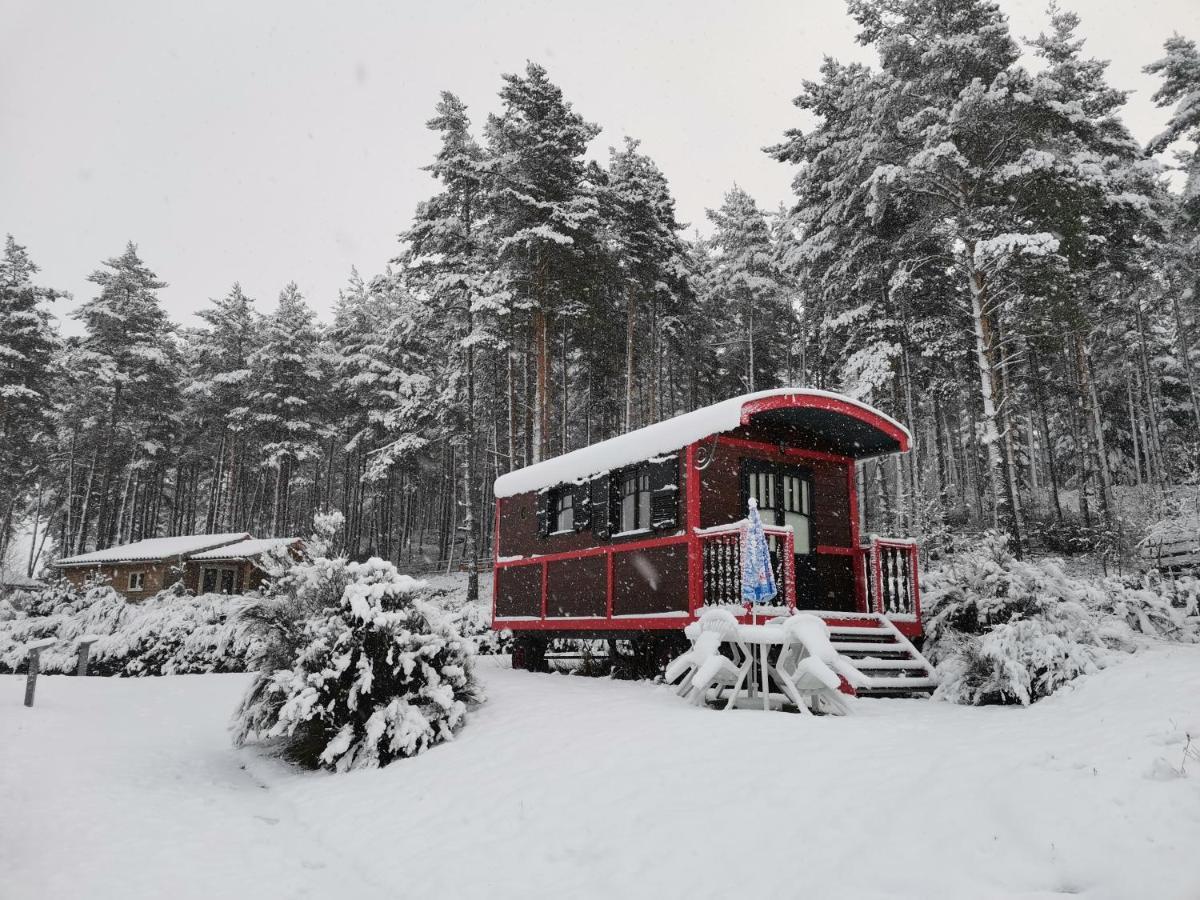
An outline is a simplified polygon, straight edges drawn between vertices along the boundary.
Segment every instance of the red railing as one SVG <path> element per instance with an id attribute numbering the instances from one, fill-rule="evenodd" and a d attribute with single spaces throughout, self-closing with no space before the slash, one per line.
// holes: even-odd
<path id="1" fill-rule="evenodd" d="M 700 543 L 701 567 L 701 585 L 700 598 L 702 606 L 738 605 L 742 604 L 741 536 L 742 522 L 695 531 Z M 790 527 L 763 526 L 771 544 L 770 557 L 778 590 L 777 603 L 795 608 L 794 536 Z"/>
<path id="2" fill-rule="evenodd" d="M 873 536 L 860 549 L 860 560 L 864 570 L 867 598 L 867 611 L 891 615 L 912 616 L 919 619 L 920 611 L 917 547 L 915 541 Z"/>

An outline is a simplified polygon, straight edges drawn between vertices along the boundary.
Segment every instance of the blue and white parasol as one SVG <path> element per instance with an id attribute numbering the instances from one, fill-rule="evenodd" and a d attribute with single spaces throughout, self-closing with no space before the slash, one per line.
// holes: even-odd
<path id="1" fill-rule="evenodd" d="M 767 540 L 757 506 L 757 500 L 752 497 L 749 501 L 748 517 L 741 533 L 742 599 L 748 605 L 758 605 L 767 603 L 777 595 L 777 588 L 771 564 Z"/>

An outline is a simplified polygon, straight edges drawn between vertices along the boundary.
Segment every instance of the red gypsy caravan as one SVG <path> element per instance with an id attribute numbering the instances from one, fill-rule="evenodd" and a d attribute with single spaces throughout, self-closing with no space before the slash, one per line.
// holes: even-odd
<path id="1" fill-rule="evenodd" d="M 774 613 L 812 612 L 827 621 L 836 647 L 870 677 L 869 694 L 916 693 L 933 689 L 932 670 L 909 639 L 922 635 L 916 544 L 909 539 L 860 536 L 855 461 L 908 451 L 911 437 L 906 428 L 882 412 L 844 396 L 818 390 L 780 389 L 739 396 L 503 475 L 495 481 L 496 512 L 493 628 L 514 631 L 514 667 L 542 668 L 547 642 L 553 638 L 606 638 L 656 648 L 663 659 L 680 646 L 683 628 L 707 609 L 721 606 L 745 617 L 741 602 L 740 528 L 751 497 L 755 499 L 772 546 L 771 557 L 781 602 Z"/>

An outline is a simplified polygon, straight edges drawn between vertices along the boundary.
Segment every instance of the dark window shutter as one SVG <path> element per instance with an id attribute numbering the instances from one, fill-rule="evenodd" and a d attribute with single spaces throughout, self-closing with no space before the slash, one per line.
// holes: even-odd
<path id="1" fill-rule="evenodd" d="M 610 477 L 605 474 L 593 478 L 588 483 L 590 502 L 589 514 L 592 531 L 598 537 L 607 539 L 610 535 L 610 524 L 611 520 L 610 505 Z"/>
<path id="2" fill-rule="evenodd" d="M 679 474 L 678 456 L 674 454 L 650 460 L 646 465 L 650 477 L 651 499 L 651 527 L 656 530 L 675 529 L 678 520 Z"/>
<path id="3" fill-rule="evenodd" d="M 542 489 L 537 492 L 536 499 L 536 508 L 537 530 L 538 536 L 544 538 L 550 533 L 551 527 L 550 515 L 551 509 L 551 493 L 550 489 Z"/>
<path id="4" fill-rule="evenodd" d="M 573 516 L 573 526 L 575 531 L 579 532 L 589 528 L 591 519 L 591 509 L 590 482 L 572 484 L 569 489 L 572 491 L 574 511 Z"/>

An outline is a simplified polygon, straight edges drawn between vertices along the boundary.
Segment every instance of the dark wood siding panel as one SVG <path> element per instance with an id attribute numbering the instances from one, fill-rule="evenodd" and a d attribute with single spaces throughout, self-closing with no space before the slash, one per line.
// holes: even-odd
<path id="1" fill-rule="evenodd" d="M 817 554 L 804 560 L 797 570 L 797 609 L 852 611 L 856 609 L 856 598 L 853 575 L 853 557 L 845 555 Z"/>
<path id="2" fill-rule="evenodd" d="M 614 554 L 614 616 L 679 611 L 688 611 L 688 552 L 686 542 L 666 546 Z"/>
<path id="3" fill-rule="evenodd" d="M 542 566 L 538 564 L 528 565 L 497 569 L 494 576 L 496 584 L 496 614 L 501 617 L 518 616 L 541 616 L 541 586 Z"/>
<path id="4" fill-rule="evenodd" d="M 712 462 L 700 473 L 700 491 L 701 525 L 707 527 L 730 523 L 743 517 L 745 511 L 741 507 L 741 487 L 740 466 L 742 457 L 747 455 L 749 451 L 717 444 L 713 452 Z"/>
<path id="5" fill-rule="evenodd" d="M 848 547 L 852 545 L 847 468 L 841 465 L 825 464 L 810 464 L 813 481 L 812 493 L 813 499 L 813 533 L 814 545 Z"/>
<path id="6" fill-rule="evenodd" d="M 552 617 L 602 617 L 606 615 L 607 599 L 607 558 L 603 554 L 586 557 L 548 562 L 548 591 L 547 616 Z"/>
<path id="7" fill-rule="evenodd" d="M 537 538 L 536 493 L 528 493 L 498 499 L 500 526 L 499 557 L 528 556 L 537 551 L 536 547 L 541 541 Z"/>

